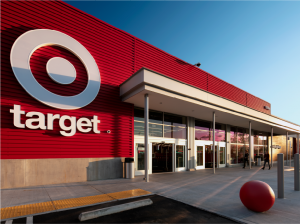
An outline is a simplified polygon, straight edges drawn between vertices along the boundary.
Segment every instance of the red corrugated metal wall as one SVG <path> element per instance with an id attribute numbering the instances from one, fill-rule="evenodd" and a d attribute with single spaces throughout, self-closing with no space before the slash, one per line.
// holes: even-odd
<path id="1" fill-rule="evenodd" d="M 2 159 L 51 158 L 117 157 L 133 156 L 133 105 L 120 102 L 119 93 L 119 85 L 141 67 L 145 67 L 205 90 L 265 113 L 271 113 L 263 109 L 264 104 L 270 108 L 270 104 L 255 97 L 213 76 L 208 73 L 189 64 L 173 56 L 95 18 L 63 2 L 52 2 L 15 1 L 1 3 L 1 61 L 1 123 Z M 13 43 L 20 35 L 29 30 L 42 28 L 60 31 L 74 38 L 87 48 L 94 58 L 99 68 L 101 76 L 101 87 L 98 95 L 94 101 L 81 109 L 70 111 L 55 109 L 39 102 L 26 93 L 17 81 L 11 69 L 9 58 L 11 48 Z M 44 47 L 35 51 L 30 61 L 32 72 L 39 83 L 49 90 L 55 93 L 68 96 L 77 94 L 85 88 L 87 81 L 85 69 L 79 59 L 69 52 L 59 47 Z M 97 115 L 101 121 L 99 128 L 102 134 L 86 133 L 77 132 L 73 137 L 65 137 L 59 134 L 59 128 L 56 122 L 53 131 L 18 129 L 13 126 L 13 117 L 9 110 L 13 108 L 13 104 L 21 105 L 22 110 L 56 114 L 92 118 L 93 115 Z M 62 87 L 51 80 L 46 73 L 45 67 L 47 60 L 55 56 L 66 58 L 74 65 L 77 73 L 76 81 L 69 85 Z M 106 130 L 111 130 L 111 134 L 107 134 Z"/>

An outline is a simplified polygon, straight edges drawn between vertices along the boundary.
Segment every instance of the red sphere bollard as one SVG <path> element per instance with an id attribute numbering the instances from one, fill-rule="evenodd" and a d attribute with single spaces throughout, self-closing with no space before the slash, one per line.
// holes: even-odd
<path id="1" fill-rule="evenodd" d="M 275 196 L 274 192 L 270 186 L 266 183 L 261 181 L 253 180 L 255 181 L 250 181 L 245 183 L 241 188 L 240 191 L 240 198 L 245 207 L 246 207 L 250 210 L 257 212 L 263 212 L 269 210 L 273 205 L 275 201 Z"/>

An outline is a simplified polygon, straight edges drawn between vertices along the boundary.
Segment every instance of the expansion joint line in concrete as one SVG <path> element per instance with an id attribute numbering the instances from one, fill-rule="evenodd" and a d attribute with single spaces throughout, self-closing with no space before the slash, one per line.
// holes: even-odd
<path id="1" fill-rule="evenodd" d="M 143 196 L 151 194 L 152 193 L 141 189 L 134 189 L 130 190 L 105 194 L 76 198 L 72 198 L 60 200 L 54 200 L 45 202 L 30 204 L 1 208 L 1 219 L 2 221 L 13 218 L 26 216 L 35 214 L 51 212 L 52 211 L 57 211 L 64 210 L 70 208 L 74 208 L 97 204 L 112 201 L 126 199 L 134 197 Z"/>

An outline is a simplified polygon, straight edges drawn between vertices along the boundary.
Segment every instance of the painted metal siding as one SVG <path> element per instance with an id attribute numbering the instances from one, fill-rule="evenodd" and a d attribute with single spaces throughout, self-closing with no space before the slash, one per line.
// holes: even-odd
<path id="1" fill-rule="evenodd" d="M 200 69 L 181 60 L 139 39 L 73 7 L 64 2 L 58 1 L 14 1 L 10 2 L 1 2 L 1 88 L 1 134 L 2 148 L 1 153 L 2 159 L 69 158 L 118 157 L 126 157 L 133 156 L 133 126 L 133 105 L 121 102 L 119 95 L 119 85 L 142 67 L 146 67 L 150 69 L 239 103 L 248 106 L 265 113 L 271 113 L 261 107 L 267 103 L 243 91 L 238 88 L 219 79 Z M 95 60 L 99 68 L 101 76 L 101 87 L 98 95 L 92 103 L 80 109 L 71 111 L 61 110 L 49 107 L 32 98 L 20 85 L 13 74 L 9 61 L 11 48 L 14 42 L 22 33 L 33 29 L 53 29 L 64 33 L 74 38 L 87 48 Z M 47 89 L 57 94 L 68 96 L 77 94 L 85 88 L 87 81 L 85 69 L 80 60 L 69 52 L 59 47 L 48 47 L 41 48 L 34 52 L 30 61 L 30 66 L 37 81 Z M 100 134 L 78 132 L 72 137 L 60 136 L 58 123 L 55 123 L 53 131 L 22 129 L 14 128 L 13 123 L 13 117 L 9 110 L 13 108 L 13 104 L 21 105 L 22 110 L 56 114 L 90 118 L 94 115 L 98 116 L 101 121 L 99 125 Z M 62 57 L 70 61 L 75 67 L 77 74 L 76 81 L 67 86 L 62 86 L 53 82 L 46 73 L 45 67 L 47 60 L 55 56 Z M 111 134 L 107 134 L 106 130 L 111 130 Z"/>
<path id="2" fill-rule="evenodd" d="M 271 109 L 271 104 L 251 94 L 247 93 L 247 106 L 256 110 L 269 114 L 271 114 Z M 264 109 L 264 106 L 268 106 L 270 109 L 270 110 L 268 110 Z"/>
<path id="3" fill-rule="evenodd" d="M 112 157 L 126 157 L 133 156 L 133 105 L 121 102 L 119 95 L 119 85 L 133 73 L 133 37 L 100 21 L 94 19 L 62 2 L 43 2 L 2 2 L 2 30 L 1 96 L 2 104 L 1 113 L 2 131 L 2 159 L 54 158 L 79 158 Z M 45 105 L 32 98 L 21 86 L 17 81 L 12 71 L 9 60 L 11 47 L 17 37 L 27 31 L 40 28 L 57 30 L 67 34 L 80 42 L 93 56 L 99 68 L 101 76 L 101 87 L 98 95 L 92 103 L 80 109 L 68 111 L 56 109 Z M 34 75 L 41 85 L 52 92 L 68 96 L 77 94 L 85 88 L 87 80 L 85 69 L 79 59 L 69 52 L 59 47 L 44 47 L 37 50 L 33 55 L 30 61 L 30 65 Z M 56 114 L 74 116 L 78 118 L 83 117 L 91 118 L 96 114 L 101 121 L 99 125 L 100 134 L 77 132 L 73 137 L 63 137 L 59 132 L 58 122 L 55 122 L 54 131 L 42 130 L 18 129 L 13 126 L 13 117 L 9 110 L 13 108 L 13 104 L 21 105 L 22 110 Z M 53 56 L 58 56 L 68 59 L 74 66 L 77 73 L 77 79 L 72 84 L 65 86 L 54 83 L 47 74 L 45 68 L 46 61 Z M 110 135 L 105 132 L 111 130 Z"/>

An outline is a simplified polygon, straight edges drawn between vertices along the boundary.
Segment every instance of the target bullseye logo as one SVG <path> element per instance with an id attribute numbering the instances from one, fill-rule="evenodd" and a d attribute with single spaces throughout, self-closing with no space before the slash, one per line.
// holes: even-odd
<path id="1" fill-rule="evenodd" d="M 39 101 L 51 107 L 68 110 L 78 109 L 87 105 L 93 101 L 97 95 L 100 89 L 100 73 L 97 64 L 92 56 L 85 47 L 72 37 L 58 31 L 43 29 L 35 29 L 27 32 L 21 35 L 15 42 L 12 47 L 10 58 L 12 69 L 16 78 L 23 88 L 33 97 Z M 79 58 L 85 67 L 88 77 L 88 82 L 86 88 L 79 94 L 72 96 L 62 96 L 51 92 L 40 85 L 33 75 L 30 68 L 30 59 L 35 50 L 44 46 L 59 46 L 71 52 Z M 15 127 L 19 128 L 23 128 L 47 130 L 53 130 L 54 121 L 58 120 L 61 129 L 60 133 L 64 136 L 74 136 L 77 130 L 83 133 L 93 132 L 99 135 L 98 124 L 101 122 L 95 114 L 92 119 L 83 117 L 79 118 L 72 116 L 48 113 L 47 115 L 40 112 L 32 111 L 27 113 L 21 109 L 20 105 L 14 104 L 14 108 L 9 111 L 13 114 L 13 122 Z M 67 60 L 60 57 L 53 57 L 46 63 L 46 70 L 50 78 L 58 84 L 65 85 L 71 84 L 76 78 L 76 71 L 73 65 Z M 27 118 L 24 125 L 21 118 L 23 114 Z M 68 119 L 70 124 L 68 127 L 65 123 Z"/>
<path id="2" fill-rule="evenodd" d="M 26 92 L 39 101 L 51 107 L 62 109 L 69 110 L 82 108 L 92 102 L 96 97 L 100 89 L 101 82 L 99 69 L 93 57 L 83 45 L 73 38 L 59 31 L 44 29 L 35 29 L 27 32 L 21 35 L 14 43 L 11 52 L 10 59 L 12 68 L 16 78 Z M 44 46 L 59 46 L 71 52 L 79 58 L 85 67 L 88 77 L 88 82 L 86 88 L 79 94 L 72 96 L 62 96 L 51 92 L 38 83 L 31 72 L 30 65 L 30 59 L 35 50 Z M 76 78 L 76 71 L 73 65 L 65 59 L 58 57 L 54 57 L 47 62 L 46 69 L 48 74 L 52 80 L 61 85 L 67 85 L 72 83 Z"/>
<path id="3" fill-rule="evenodd" d="M 66 85 L 67 84 L 71 84 L 76 78 L 76 71 L 74 67 L 70 62 L 63 58 L 57 57 L 53 57 L 55 58 L 51 58 L 47 63 L 46 67 L 48 74 L 52 80 L 60 84 L 62 84 Z"/>

